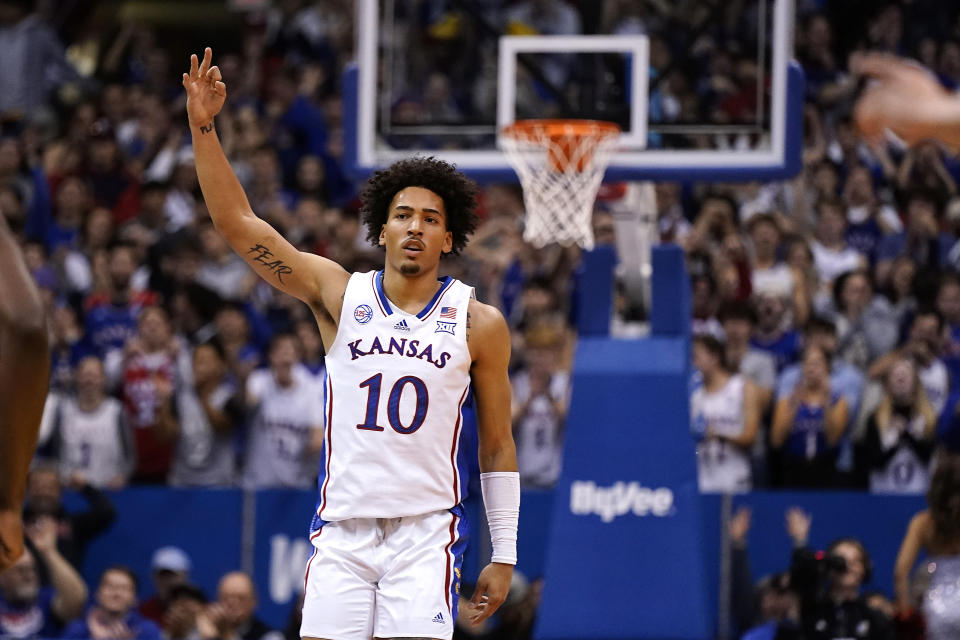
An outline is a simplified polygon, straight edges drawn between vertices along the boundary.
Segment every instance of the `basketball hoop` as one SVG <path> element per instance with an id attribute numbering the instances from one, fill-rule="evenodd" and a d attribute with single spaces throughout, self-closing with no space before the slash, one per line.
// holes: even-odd
<path id="1" fill-rule="evenodd" d="M 593 207 L 603 176 L 619 138 L 620 127 L 613 123 L 589 120 L 522 120 L 501 129 L 500 144 L 522 184 L 526 213 L 524 239 L 538 246 L 554 242 L 567 246 L 575 242 L 585 249 L 593 249 L 592 219 Z"/>

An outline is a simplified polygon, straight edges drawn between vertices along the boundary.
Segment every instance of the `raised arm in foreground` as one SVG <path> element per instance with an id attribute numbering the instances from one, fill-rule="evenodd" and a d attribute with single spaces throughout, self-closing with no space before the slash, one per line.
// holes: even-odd
<path id="1" fill-rule="evenodd" d="M 23 553 L 23 538 L 21 516 L 28 468 L 33 455 L 48 387 L 50 361 L 46 318 L 42 300 L 24 261 L 20 248 L 11 234 L 4 217 L 0 212 L 0 572 L 11 565 Z"/>
<path id="2" fill-rule="evenodd" d="M 853 71 L 866 75 L 874 81 L 857 103 L 855 109 L 855 121 L 866 136 L 879 137 L 885 129 L 889 129 L 911 144 L 925 139 L 936 139 L 954 147 L 960 147 L 960 97 L 947 91 L 932 74 L 915 63 L 886 54 L 865 54 L 853 61 Z"/>
<path id="3" fill-rule="evenodd" d="M 190 72 L 183 74 L 183 84 L 187 93 L 187 109 L 199 182 L 208 209 L 215 226 L 237 253 L 248 262 L 258 275 L 275 287 L 307 303 L 319 318 L 325 343 L 329 346 L 339 315 L 341 298 L 350 275 L 339 265 L 318 255 L 299 251 L 266 222 L 255 215 L 237 178 L 224 154 L 215 131 L 214 118 L 223 107 L 227 94 L 219 68 L 211 65 L 212 51 L 207 47 L 201 63 L 195 54 L 191 56 Z"/>

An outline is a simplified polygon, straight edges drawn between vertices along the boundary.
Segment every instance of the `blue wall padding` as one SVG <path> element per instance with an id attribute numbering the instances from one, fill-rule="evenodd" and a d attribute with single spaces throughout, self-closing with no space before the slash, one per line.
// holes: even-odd
<path id="1" fill-rule="evenodd" d="M 140 598 L 151 594 L 149 561 L 154 548 L 172 543 L 183 548 L 195 562 L 191 578 L 212 597 L 221 574 L 242 566 L 243 510 L 240 490 L 184 490 L 136 488 L 108 494 L 119 510 L 116 522 L 90 545 L 82 573 L 88 584 L 94 586 L 102 570 L 115 562 L 130 566 L 140 577 Z M 849 535 L 861 538 L 875 559 L 874 579 L 868 587 L 892 593 L 893 563 L 910 517 L 925 506 L 923 496 L 881 496 L 841 492 L 758 492 L 734 498 L 734 508 L 746 503 L 753 511 L 753 526 L 749 536 L 749 554 L 755 578 L 787 568 L 791 544 L 784 530 L 784 511 L 791 506 L 800 506 L 812 515 L 811 547 L 822 549 L 833 539 Z M 707 590 L 706 618 L 715 625 L 720 556 L 720 496 L 701 497 L 701 526 L 694 534 L 708 552 L 703 575 L 684 574 L 684 559 L 674 565 L 675 552 L 660 563 L 661 548 L 643 542 L 643 537 L 628 540 L 626 550 L 608 545 L 612 528 L 620 528 L 625 516 L 616 517 L 613 525 L 604 525 L 597 515 L 573 551 L 575 560 L 559 569 L 581 587 L 568 615 L 592 615 L 610 587 L 617 586 L 632 608 L 661 606 L 661 586 L 669 593 Z M 258 615 L 273 626 L 282 626 L 288 618 L 303 580 L 302 561 L 289 547 L 284 554 L 275 546 L 278 540 L 288 544 L 306 540 L 306 526 L 316 498 L 314 490 L 261 491 L 253 495 L 253 528 L 247 535 L 253 546 L 254 575 L 259 597 Z M 531 579 L 543 576 L 547 561 L 554 491 L 523 492 L 518 545 L 518 569 Z M 644 576 L 610 573 L 607 578 L 625 581 L 596 590 L 595 573 L 581 574 L 584 561 L 604 567 L 626 562 L 639 567 L 633 556 L 644 558 Z M 489 545 L 481 543 L 482 532 L 475 529 L 468 552 L 471 567 L 464 566 L 464 581 L 471 584 L 489 557 Z M 675 623 L 685 623 L 687 608 L 682 612 L 662 611 L 663 638 L 677 637 Z M 565 596 L 551 587 L 556 568 L 548 576 L 544 610 L 552 609 L 554 600 Z M 292 587 L 286 598 L 277 598 L 270 587 L 285 581 Z M 558 507 L 569 512 L 569 488 L 556 494 Z M 637 626 L 621 637 L 646 638 L 647 627 Z M 480 506 L 473 503 L 470 518 L 477 528 L 481 527 Z M 68 496 L 68 509 L 79 509 L 84 502 L 74 494 Z M 645 524 L 658 531 L 666 525 L 647 515 Z M 579 638 L 595 640 L 595 633 L 583 633 Z"/>
<path id="2" fill-rule="evenodd" d="M 652 266 L 652 305 L 650 318 L 652 335 L 689 336 L 691 324 L 690 287 L 685 267 L 685 258 L 683 250 L 674 244 L 654 247 L 651 258 Z"/>
<path id="3" fill-rule="evenodd" d="M 694 455 L 689 431 L 687 338 L 655 338 L 641 340 L 580 339 L 577 351 L 562 478 L 556 490 L 546 558 L 546 584 L 536 637 L 543 639 L 578 638 L 653 638 L 702 639 L 708 636 L 712 617 L 708 604 Z M 646 511 L 637 495 L 651 489 L 672 494 L 672 505 L 667 512 L 656 515 Z M 589 481 L 601 490 L 585 500 L 582 488 Z M 618 504 L 603 516 L 595 514 L 609 508 L 611 499 Z M 639 514 L 633 511 L 639 499 Z"/>
<path id="4" fill-rule="evenodd" d="M 609 336 L 612 308 L 614 281 L 614 271 L 617 259 L 615 249 L 611 246 L 597 246 L 592 251 L 583 251 L 576 290 L 577 296 L 576 309 L 578 334 L 582 336 Z"/>

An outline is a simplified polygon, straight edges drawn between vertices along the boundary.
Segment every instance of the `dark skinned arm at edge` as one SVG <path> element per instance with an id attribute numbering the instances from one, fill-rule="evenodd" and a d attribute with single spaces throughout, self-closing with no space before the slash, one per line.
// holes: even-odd
<path id="1" fill-rule="evenodd" d="M 18 560 L 23 551 L 21 512 L 26 488 L 26 476 L 35 449 L 40 421 L 48 389 L 50 362 L 46 316 L 42 299 L 24 260 L 20 247 L 10 231 L 5 218 L 0 214 L 0 458 L 3 462 L 0 466 L 0 571 Z"/>

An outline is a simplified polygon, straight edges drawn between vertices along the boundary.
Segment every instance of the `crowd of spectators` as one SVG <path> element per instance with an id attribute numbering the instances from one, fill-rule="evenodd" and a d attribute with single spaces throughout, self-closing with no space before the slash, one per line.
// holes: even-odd
<path id="1" fill-rule="evenodd" d="M 26 12 L 27 2 L 8 2 L 6 36 L 45 49 L 55 82 L 47 93 L 19 91 L 12 73 L 0 149 L 0 206 L 23 245 L 50 312 L 55 367 L 41 438 L 41 456 L 56 460 L 68 481 L 117 488 L 130 482 L 201 486 L 309 486 L 321 443 L 318 404 L 322 399 L 322 346 L 307 308 L 263 283 L 213 229 L 198 191 L 173 60 L 144 23 L 124 23 L 96 57 L 73 45 L 69 65 L 42 13 Z M 960 280 L 952 276 L 960 200 L 953 201 L 960 164 L 933 143 L 909 150 L 893 140 L 867 142 L 857 137 L 848 114 L 859 83 L 842 62 L 860 47 L 910 53 L 903 34 L 930 26 L 921 48 L 927 62 L 948 84 L 954 47 L 942 25 L 956 23 L 925 3 L 892 4 L 866 14 L 861 38 L 835 43 L 833 29 L 847 14 L 801 6 L 795 49 L 808 74 L 804 170 L 792 181 L 761 184 L 657 184 L 659 239 L 685 247 L 693 282 L 694 331 L 718 338 L 717 345 L 700 340 L 697 367 L 709 381 L 694 397 L 695 427 L 709 422 L 699 405 L 715 405 L 718 392 L 738 396 L 740 430 L 698 432 L 701 466 L 739 458 L 740 471 L 706 483 L 719 491 L 759 486 L 857 486 L 921 492 L 939 421 L 947 433 L 960 375 L 953 335 L 960 324 Z M 381 258 L 359 233 L 357 186 L 343 172 L 339 77 L 353 46 L 342 27 L 353 19 L 348 2 L 290 3 L 246 17 L 240 53 L 222 52 L 220 66 L 232 94 L 218 124 L 225 147 L 255 210 L 300 248 L 326 255 L 353 271 L 374 268 Z M 558 478 L 574 330 L 568 314 L 577 249 L 531 247 L 520 239 L 523 200 L 517 187 L 492 184 L 481 192 L 482 224 L 465 256 L 445 262 L 444 270 L 476 285 L 480 297 L 500 305 L 514 332 L 514 416 L 525 484 L 548 487 Z M 486 17 L 506 30 L 654 32 L 681 21 L 689 32 L 705 16 L 657 4 L 606 3 L 601 14 L 572 3 L 524 1 L 496 5 Z M 702 113 L 722 111 L 721 86 L 733 90 L 736 78 L 714 67 L 704 79 L 670 59 L 685 37 L 658 40 L 651 73 L 670 72 L 655 101 L 697 104 Z M 727 13 L 700 44 L 742 63 L 750 30 Z M 458 13 L 440 1 L 416 17 L 428 26 Z M 411 69 L 435 62 L 439 36 L 411 59 Z M 281 414 L 294 405 L 306 409 L 295 420 Z M 678 85 L 698 99 L 669 92 Z"/>
<path id="2" fill-rule="evenodd" d="M 256 590 L 246 573 L 223 575 L 215 594 L 206 594 L 190 582 L 190 560 L 179 548 L 158 549 L 152 562 L 153 596 L 137 605 L 138 576 L 127 567 L 111 566 L 89 585 L 79 576 L 88 543 L 116 518 L 108 493 L 132 484 L 183 487 L 315 487 L 323 425 L 323 347 L 311 310 L 261 281 L 213 228 L 198 188 L 177 67 L 187 64 L 189 51 L 171 50 L 148 22 L 96 23 L 97 15 L 58 14 L 56 2 L 0 0 L 0 50 L 10 54 L 0 69 L 0 212 L 21 244 L 48 311 L 53 367 L 25 514 L 28 553 L 0 578 L 0 637 L 157 638 L 260 640 L 300 636 L 295 618 L 287 630 L 273 631 L 255 618 Z M 328 256 L 352 271 L 382 266 L 382 253 L 367 243 L 359 221 L 359 185 L 344 176 L 339 73 L 353 54 L 353 2 L 327 0 L 320 2 L 283 2 L 245 15 L 238 49 L 218 52 L 218 61 L 231 97 L 218 119 L 218 133 L 255 211 L 300 249 Z M 521 241 L 522 196 L 517 186 L 491 186 L 482 193 L 484 224 L 467 255 L 445 263 L 444 271 L 477 285 L 479 298 L 500 303 L 513 329 L 517 399 L 514 411 L 528 485 L 551 486 L 558 478 L 573 331 L 567 319 L 567 284 L 575 262 L 573 252 L 555 247 L 538 252 Z M 542 581 L 529 582 L 519 573 L 498 622 L 472 631 L 486 638 L 529 635 Z M 60 499 L 64 490 L 78 491 L 89 507 L 68 513 Z M 66 16 L 90 21 L 88 30 L 64 21 Z"/>
<path id="3" fill-rule="evenodd" d="M 949 88 L 956 88 L 957 10 L 937 3 L 912 2 L 866 7 L 860 3 L 826 3 L 822 11 L 801 11 L 797 20 L 796 55 L 807 74 L 803 171 L 790 181 L 731 185 L 659 185 L 661 240 L 679 242 L 687 252 L 692 282 L 695 378 L 691 400 L 702 490 L 740 491 L 755 487 L 863 488 L 878 493 L 922 494 L 927 490 L 931 465 L 940 449 L 957 446 L 960 376 L 957 357 L 960 316 L 958 160 L 953 152 L 931 141 L 909 148 L 891 135 L 879 140 L 860 139 L 850 121 L 851 106 L 864 83 L 847 64 L 858 52 L 873 49 L 914 57 Z M 836 36 L 842 24 L 853 30 Z"/>
<path id="4" fill-rule="evenodd" d="M 727 521 L 730 570 L 728 576 L 731 634 L 744 640 L 786 640 L 861 638 L 872 640 L 938 640 L 956 637 L 958 616 L 955 592 L 941 585 L 955 584 L 958 576 L 957 551 L 960 547 L 957 494 L 960 489 L 960 455 L 947 451 L 940 456 L 932 470 L 926 508 L 913 516 L 908 526 L 895 561 L 893 599 L 886 590 L 877 590 L 872 554 L 858 537 L 839 537 L 819 552 L 809 546 L 814 518 L 800 507 L 789 507 L 784 514 L 785 527 L 793 552 L 784 570 L 753 582 L 751 574 L 749 542 L 752 517 L 748 506 L 739 507 Z M 924 561 L 917 563 L 921 550 L 925 555 Z M 771 532 L 765 531 L 762 536 L 766 540 Z"/>
<path id="5" fill-rule="evenodd" d="M 30 518 L 26 529 L 28 550 L 12 568 L 0 574 L 0 636 L 7 638 L 74 638 L 78 640 L 98 639 L 189 640 L 231 638 L 235 640 L 284 640 L 284 634 L 271 628 L 256 617 L 256 588 L 250 576 L 240 571 L 227 572 L 218 581 L 215 599 L 209 601 L 204 592 L 190 581 L 191 559 L 182 549 L 169 546 L 156 549 L 151 560 L 151 596 L 138 604 L 139 578 L 130 568 L 120 565 L 112 565 L 103 570 L 95 587 L 89 591 L 73 562 L 65 558 L 62 550 L 70 541 L 49 515 Z M 90 516 L 100 515 L 91 510 Z"/>
<path id="6" fill-rule="evenodd" d="M 67 485 L 117 489 L 132 483 L 203 487 L 313 487 L 323 431 L 323 347 L 310 309 L 263 283 L 214 229 L 199 192 L 175 58 L 146 23 L 122 22 L 95 49 L 74 41 L 66 51 L 58 40 L 55 15 L 49 3 L 1 2 L 0 47 L 44 47 L 44 77 L 54 78 L 43 92 L 12 69 L 0 81 L 5 100 L 0 148 L 0 209 L 22 244 L 49 311 L 53 361 L 51 389 L 42 423 L 38 458 L 56 464 Z M 351 270 L 369 270 L 382 264 L 382 253 L 367 243 L 358 221 L 358 186 L 344 175 L 339 76 L 352 50 L 352 3 L 334 1 L 288 2 L 245 16 L 240 51 L 220 51 L 217 58 L 231 96 L 217 123 L 223 146 L 256 211 L 300 249 L 325 255 Z M 515 416 L 528 485 L 549 486 L 558 478 L 572 338 L 566 311 L 575 252 L 554 247 L 537 251 L 521 241 L 522 197 L 517 186 L 491 186 L 482 193 L 483 225 L 467 254 L 445 262 L 443 270 L 477 286 L 479 298 L 497 303 L 509 319 L 514 337 Z"/>

